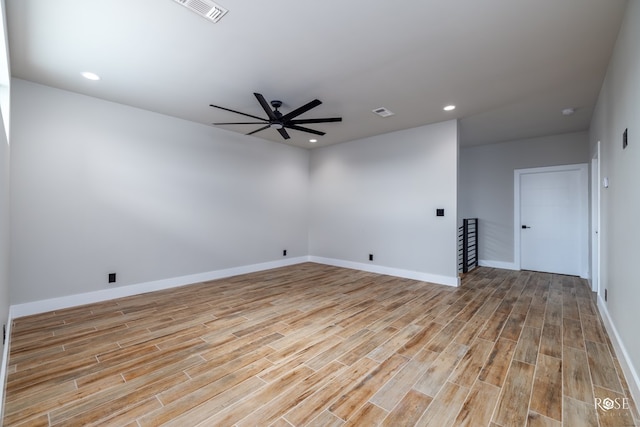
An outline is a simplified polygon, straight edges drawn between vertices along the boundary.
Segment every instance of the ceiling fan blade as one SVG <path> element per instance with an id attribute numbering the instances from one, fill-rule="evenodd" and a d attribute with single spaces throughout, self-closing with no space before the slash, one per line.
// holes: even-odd
<path id="1" fill-rule="evenodd" d="M 263 121 L 260 122 L 237 122 L 219 123 L 213 123 L 213 125 L 233 125 L 240 124 L 244 125 L 249 124 L 265 124 L 269 122 Z"/>
<path id="2" fill-rule="evenodd" d="M 282 117 L 283 122 L 284 121 L 288 121 L 321 104 L 322 102 L 317 99 L 314 100 L 286 114 Z"/>
<path id="3" fill-rule="evenodd" d="M 284 139 L 290 139 L 290 137 L 289 135 L 284 128 L 279 128 L 278 131 Z"/>
<path id="4" fill-rule="evenodd" d="M 308 119 L 304 119 L 290 120 L 289 123 L 296 124 L 301 124 L 320 123 L 337 122 L 341 122 L 343 118 L 337 117 L 333 117 L 335 118 L 326 118 Z"/>
<path id="5" fill-rule="evenodd" d="M 320 136 L 325 135 L 325 132 L 317 131 L 313 129 L 308 128 L 295 125 L 291 124 L 286 124 L 285 127 L 288 128 L 304 132 L 315 134 Z"/>
<path id="6" fill-rule="evenodd" d="M 266 100 L 263 95 L 258 93 L 254 93 L 254 97 L 255 96 L 262 107 L 267 114 L 270 120 L 277 120 L 277 118 L 274 112 L 271 108 L 269 104 Z"/>
<path id="7" fill-rule="evenodd" d="M 251 135 L 266 129 L 270 127 L 271 126 L 267 125 L 263 127 L 248 133 L 245 135 Z"/>
<path id="8" fill-rule="evenodd" d="M 259 120 L 266 121 L 265 119 L 252 115 L 244 113 L 238 111 L 223 107 L 211 104 L 210 105 L 210 106 L 216 108 L 231 112 L 242 115 L 257 119 Z"/>

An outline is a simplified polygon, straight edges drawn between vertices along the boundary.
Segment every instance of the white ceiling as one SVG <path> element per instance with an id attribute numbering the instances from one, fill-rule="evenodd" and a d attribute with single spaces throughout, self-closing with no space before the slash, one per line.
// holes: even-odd
<path id="1" fill-rule="evenodd" d="M 314 146 L 308 142 L 311 135 L 292 130 L 287 143 L 304 147 L 322 146 L 455 118 L 460 119 L 462 145 L 471 145 L 587 130 L 627 0 L 410 0 L 399 2 L 372 0 L 326 0 L 319 2 L 292 0 L 216 0 L 230 12 L 215 25 L 172 0 L 5 0 L 12 74 L 16 77 L 205 124 L 244 120 L 248 118 L 209 107 L 213 103 L 254 115 L 265 116 L 252 92 L 262 93 L 267 100 L 282 99 L 284 114 L 318 97 L 323 104 L 298 118 L 342 116 L 344 122 L 305 125 L 327 133 Z M 276 131 L 270 128 L 253 136 L 283 142 Z M 79 72 L 89 70 L 101 75 L 101 82 L 83 80 Z M 370 110 L 385 106 L 396 115 L 381 119 Z M 221 126 L 244 134 L 261 126 Z M 565 118 L 560 111 L 567 107 L 576 107 L 576 114 Z M 441 109 L 450 102 L 458 106 L 452 113 Z"/>

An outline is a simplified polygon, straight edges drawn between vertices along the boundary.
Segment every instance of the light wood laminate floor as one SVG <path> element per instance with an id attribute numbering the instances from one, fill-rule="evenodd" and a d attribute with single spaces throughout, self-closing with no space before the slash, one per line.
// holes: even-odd
<path id="1" fill-rule="evenodd" d="M 574 277 L 479 268 L 464 277 L 462 287 L 456 288 L 310 263 L 287 267 L 17 319 L 13 323 L 4 425 L 47 426 L 51 425 L 178 426 L 372 426 L 631 426 L 638 417 L 619 364 L 585 281 Z M 630 405 L 626 408 L 596 407 L 595 398 Z"/>

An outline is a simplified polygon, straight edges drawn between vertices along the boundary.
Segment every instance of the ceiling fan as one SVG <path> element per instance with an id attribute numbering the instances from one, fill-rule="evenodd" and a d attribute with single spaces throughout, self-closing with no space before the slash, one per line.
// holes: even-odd
<path id="1" fill-rule="evenodd" d="M 264 126 L 246 134 L 251 135 L 269 128 L 273 128 L 277 130 L 284 139 L 291 139 L 286 129 L 291 129 L 322 136 L 326 133 L 298 125 L 305 124 L 335 122 L 342 122 L 342 117 L 307 119 L 294 119 L 304 113 L 321 104 L 320 100 L 316 99 L 286 114 L 282 114 L 278 109 L 282 106 L 282 101 L 276 100 L 271 101 L 271 108 L 262 94 L 258 93 L 254 93 L 254 95 L 267 115 L 266 119 L 227 108 L 211 104 L 209 106 L 250 117 L 261 121 L 254 122 L 212 123 L 216 125 L 255 124 L 263 124 Z"/>

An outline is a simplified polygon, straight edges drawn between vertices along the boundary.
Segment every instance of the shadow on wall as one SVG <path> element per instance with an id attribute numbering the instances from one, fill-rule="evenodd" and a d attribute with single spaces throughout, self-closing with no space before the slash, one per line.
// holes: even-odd
<path id="1" fill-rule="evenodd" d="M 506 224 L 479 218 L 479 241 L 480 248 L 479 259 L 512 263 L 513 261 L 513 247 L 514 243 L 513 228 L 513 224 Z"/>

